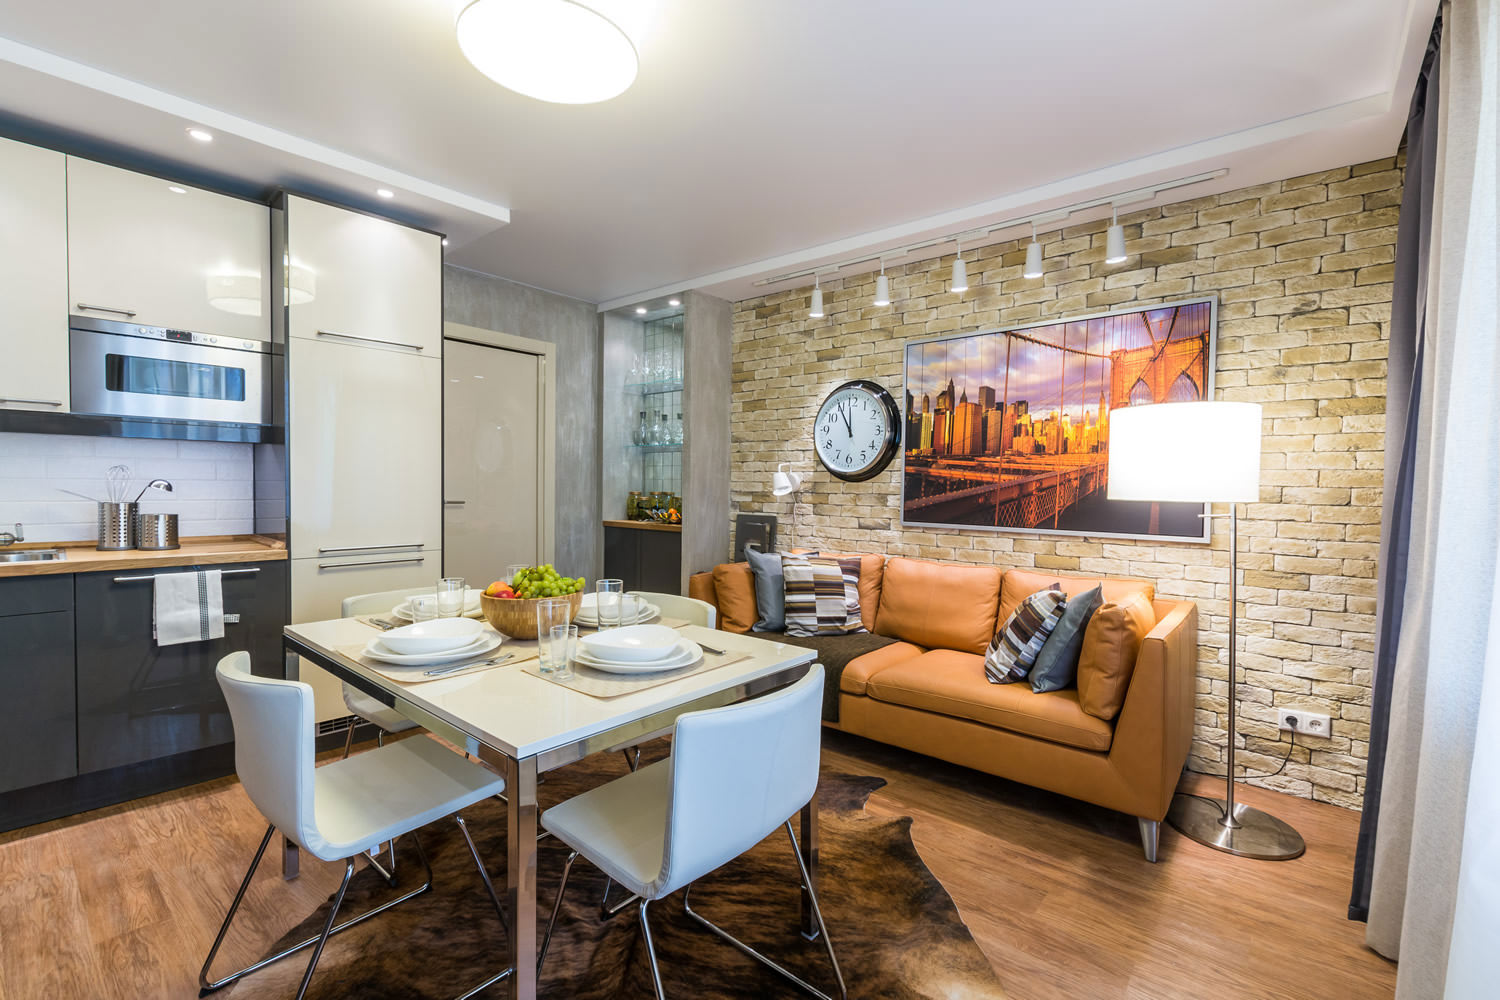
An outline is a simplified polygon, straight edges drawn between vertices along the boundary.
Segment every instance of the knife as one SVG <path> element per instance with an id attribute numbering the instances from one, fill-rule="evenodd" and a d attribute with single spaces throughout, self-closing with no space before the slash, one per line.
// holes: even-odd
<path id="1" fill-rule="evenodd" d="M 511 653 L 503 656 L 480 661 L 452 664 L 424 671 L 423 676 L 435 676 L 479 666 L 495 664 L 505 662 L 514 658 L 515 654 Z"/>

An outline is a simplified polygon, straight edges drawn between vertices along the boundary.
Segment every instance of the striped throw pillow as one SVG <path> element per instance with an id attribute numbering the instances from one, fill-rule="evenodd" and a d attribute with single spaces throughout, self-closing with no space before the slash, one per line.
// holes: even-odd
<path id="1" fill-rule="evenodd" d="M 985 654 L 985 671 L 988 682 L 997 684 L 1018 682 L 1026 679 L 1041 649 L 1066 610 L 1068 600 L 1056 582 L 1049 589 L 1036 592 L 1024 599 L 993 638 Z"/>
<path id="2" fill-rule="evenodd" d="M 798 554 L 782 554 L 782 567 L 784 579 L 785 621 L 787 635 L 805 637 L 862 633 L 866 631 L 862 623 L 858 586 L 861 562 L 859 558 L 839 559 Z"/>

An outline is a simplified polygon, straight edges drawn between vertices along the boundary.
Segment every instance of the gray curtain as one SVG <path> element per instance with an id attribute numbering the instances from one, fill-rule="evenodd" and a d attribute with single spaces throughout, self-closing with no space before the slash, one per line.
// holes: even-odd
<path id="1" fill-rule="evenodd" d="M 1373 695 L 1366 784 L 1349 909 L 1349 919 L 1364 921 L 1368 918 L 1374 851 L 1388 739 L 1393 675 L 1404 607 L 1417 434 L 1416 416 L 1420 408 L 1422 345 L 1425 327 L 1433 189 L 1436 164 L 1442 22 L 1440 14 L 1434 25 L 1411 102 L 1406 130 L 1407 158 L 1398 228 L 1388 357 L 1385 465 Z"/>

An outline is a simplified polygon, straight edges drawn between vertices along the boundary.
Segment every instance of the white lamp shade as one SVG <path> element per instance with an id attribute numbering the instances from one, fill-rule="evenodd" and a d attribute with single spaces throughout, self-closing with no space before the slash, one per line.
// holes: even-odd
<path id="1" fill-rule="evenodd" d="M 772 482 L 772 491 L 774 496 L 784 496 L 794 492 L 799 489 L 802 482 L 802 475 L 790 470 L 790 463 L 782 463 L 773 475 Z"/>
<path id="2" fill-rule="evenodd" d="M 1107 228 L 1105 263 L 1119 263 L 1124 261 L 1127 256 L 1123 226 L 1117 223 Z"/>
<path id="3" fill-rule="evenodd" d="M 810 318 L 822 318 L 824 315 L 824 309 L 823 294 L 820 287 L 815 286 L 811 296 L 811 300 L 809 314 Z"/>
<path id="4" fill-rule="evenodd" d="M 1108 494 L 1109 499 L 1166 502 L 1253 502 L 1259 499 L 1262 407 L 1254 403 L 1208 401 L 1129 406 L 1113 409 L 1108 414 Z"/>
<path id="5" fill-rule="evenodd" d="M 1027 247 L 1023 277 L 1029 279 L 1041 277 L 1043 273 L 1042 256 L 1042 247 L 1034 240 Z"/>
<path id="6" fill-rule="evenodd" d="M 488 78 L 518 93 L 544 101 L 566 104 L 586 104 L 607 100 L 627 90 L 636 78 L 639 60 L 632 40 L 608 17 L 575 0 L 473 0 L 459 10 L 455 27 L 459 48 L 471 64 Z"/>
<path id="7" fill-rule="evenodd" d="M 880 273 L 877 278 L 874 301 L 874 305 L 879 306 L 888 306 L 890 302 L 889 282 L 887 277 L 884 273 Z"/>
<path id="8" fill-rule="evenodd" d="M 952 276 L 951 291 L 958 293 L 968 290 L 966 263 L 961 257 L 956 257 L 952 266 Z"/>

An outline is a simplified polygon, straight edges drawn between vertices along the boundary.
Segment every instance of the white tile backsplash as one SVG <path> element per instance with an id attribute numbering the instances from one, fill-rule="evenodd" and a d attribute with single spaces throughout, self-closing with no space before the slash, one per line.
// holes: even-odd
<path id="1" fill-rule="evenodd" d="M 133 495 L 152 479 L 163 478 L 174 484 L 174 493 L 149 492 L 140 500 L 142 513 L 178 513 L 180 536 L 241 534 L 253 531 L 254 472 L 251 444 L 133 439 L 0 432 L 0 529 L 21 521 L 28 542 L 88 541 L 97 537 L 96 509 L 89 503 L 59 492 L 60 486 L 103 499 L 107 469 L 119 463 L 132 469 Z"/>

